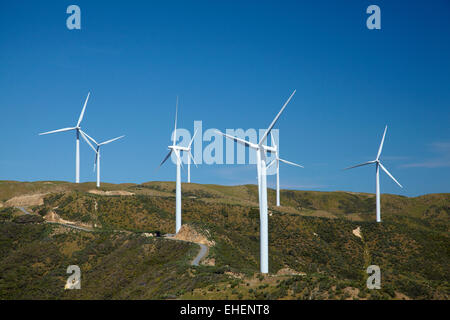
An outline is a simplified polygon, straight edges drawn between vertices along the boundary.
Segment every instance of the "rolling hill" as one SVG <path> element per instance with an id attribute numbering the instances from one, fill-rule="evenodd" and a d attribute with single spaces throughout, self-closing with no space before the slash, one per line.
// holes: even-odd
<path id="1" fill-rule="evenodd" d="M 174 182 L 151 182 L 140 184 L 105 184 L 97 191 L 94 183 L 75 184 L 64 182 L 26 182 L 0 181 L 0 299 L 303 299 L 448 299 L 450 266 L 449 233 L 450 194 L 431 194 L 413 198 L 383 194 L 381 200 L 383 223 L 375 223 L 375 199 L 373 194 L 342 192 L 322 192 L 281 190 L 282 207 L 275 207 L 275 191 L 268 190 L 270 275 L 259 275 L 259 217 L 257 187 L 253 185 L 233 186 L 183 184 L 183 223 L 206 239 L 210 245 L 208 254 L 199 267 L 190 266 L 190 262 L 200 248 L 194 243 L 155 236 L 174 232 Z M 64 290 L 67 265 L 80 265 L 82 276 L 82 290 Z M 366 268 L 373 264 L 380 266 L 382 274 L 382 290 L 366 289 Z M 86 227 L 92 232 L 72 229 L 57 223 L 63 221 Z M 33 214 L 27 215 L 14 207 L 24 207 Z"/>

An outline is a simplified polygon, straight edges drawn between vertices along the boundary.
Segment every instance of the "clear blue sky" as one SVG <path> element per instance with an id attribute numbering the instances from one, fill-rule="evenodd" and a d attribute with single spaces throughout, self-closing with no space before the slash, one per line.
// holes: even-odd
<path id="1" fill-rule="evenodd" d="M 105 147 L 102 156 L 102 182 L 143 182 L 153 180 L 175 180 L 175 166 L 169 162 L 159 170 L 155 170 L 166 153 L 172 129 L 176 94 L 180 97 L 179 126 L 193 131 L 193 120 L 203 120 L 203 128 L 266 128 L 294 88 L 297 93 L 276 126 L 280 129 L 281 154 L 284 158 L 304 164 L 305 170 L 281 165 L 281 187 L 305 190 L 338 190 L 374 192 L 375 178 L 373 166 L 343 171 L 344 167 L 375 158 L 385 123 L 389 126 L 382 156 L 385 165 L 406 188 L 401 189 L 382 173 L 380 191 L 410 196 L 450 191 L 450 26 L 448 22 L 450 4 L 447 0 L 423 1 L 312 1 L 308 4 L 295 1 L 131 1 L 1 1 L 0 8 L 0 100 L 2 134 L 0 138 L 0 179 L 25 181 L 46 180 L 74 181 L 75 141 L 73 132 L 38 137 L 39 132 L 75 125 L 87 92 L 92 92 L 82 126 L 90 135 L 102 140 L 125 134 L 127 138 Z M 192 181 L 202 183 L 233 184 L 256 183 L 255 165 L 203 165 L 192 169 Z M 92 170 L 93 152 L 82 142 L 81 153 L 81 181 L 95 181 Z M 75 3 L 81 7 L 81 30 L 67 30 L 66 25 L 66 7 Z M 381 7 L 381 30 L 368 30 L 366 9 L 372 3 Z M 269 187 L 274 185 L 274 176 L 270 176 Z"/>

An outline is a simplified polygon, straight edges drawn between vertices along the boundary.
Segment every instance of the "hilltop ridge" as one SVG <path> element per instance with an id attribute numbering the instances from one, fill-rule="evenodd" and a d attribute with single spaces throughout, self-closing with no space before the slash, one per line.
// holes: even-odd
<path id="1" fill-rule="evenodd" d="M 449 299 L 449 234 L 450 194 L 433 194 L 410 198 L 396 195 L 382 194 L 383 223 L 375 223 L 375 200 L 373 195 L 360 193 L 281 190 L 282 207 L 275 207 L 275 190 L 268 190 L 270 274 L 266 276 L 259 274 L 259 215 L 256 185 L 229 186 L 192 184 L 183 184 L 183 224 L 186 230 L 196 230 L 203 241 L 211 244 L 207 257 L 198 266 L 191 266 L 191 262 L 198 252 L 198 245 L 181 241 L 177 244 L 158 236 L 148 236 L 174 233 L 175 221 L 174 182 L 149 182 L 141 184 L 104 184 L 97 192 L 94 183 L 75 184 L 66 182 L 0 182 L 0 275 L 0 298 L 93 298 L 170 299 L 174 298 L 229 299 Z M 70 264 L 79 264 L 84 273 L 83 291 L 64 291 L 65 269 Z M 371 264 L 379 265 L 383 275 L 382 290 L 367 290 L 365 269 Z M 92 233 L 42 221 L 51 216 L 92 228 Z M 26 217 L 14 205 L 25 199 L 34 199 L 25 208 L 33 214 Z M 30 263 L 33 269 L 23 268 Z"/>

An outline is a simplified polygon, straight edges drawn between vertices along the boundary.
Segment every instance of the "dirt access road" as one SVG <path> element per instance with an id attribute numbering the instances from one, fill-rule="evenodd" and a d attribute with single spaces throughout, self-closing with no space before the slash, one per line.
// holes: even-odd
<path id="1" fill-rule="evenodd" d="M 195 243 L 199 245 L 200 246 L 200 250 L 196 257 L 195 257 L 191 263 L 191 265 L 195 266 L 199 266 L 199 262 L 207 255 L 208 251 L 208 247 L 205 245 L 200 243 L 192 242 L 190 243 Z M 48 223 L 58 224 L 64 226 L 75 229 L 83 231 L 90 232 L 94 231 L 94 230 L 74 225 L 55 222 L 45 221 Z M 23 207 L 15 207 L 20 210 L 25 214 L 29 215 L 33 214 L 29 212 Z M 177 240 L 172 238 L 175 235 L 171 234 L 168 234 L 164 237 L 171 240 Z"/>

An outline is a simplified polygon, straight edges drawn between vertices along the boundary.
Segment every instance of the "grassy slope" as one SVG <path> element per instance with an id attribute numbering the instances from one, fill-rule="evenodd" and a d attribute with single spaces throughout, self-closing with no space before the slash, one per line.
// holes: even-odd
<path id="1" fill-rule="evenodd" d="M 208 230 L 216 244 L 210 251 L 209 257 L 215 259 L 215 267 L 188 268 L 185 258 L 197 250 L 194 246 L 174 247 L 170 241 L 154 239 L 159 245 L 157 254 L 148 259 L 157 261 L 152 264 L 141 254 L 145 241 L 138 234 L 121 235 L 104 230 L 154 231 L 173 232 L 174 182 L 152 182 L 143 184 L 105 185 L 102 190 L 124 190 L 135 193 L 135 196 L 100 196 L 85 192 L 94 188 L 93 184 L 47 183 L 10 183 L 0 182 L 0 198 L 5 200 L 9 197 L 31 192 L 56 192 L 46 196 L 44 206 L 32 208 L 37 212 L 45 213 L 52 209 L 65 219 L 96 223 L 102 230 L 83 245 L 77 246 L 70 258 L 55 256 L 56 262 L 45 267 L 65 282 L 65 266 L 79 263 L 90 268 L 84 279 L 83 290 L 77 293 L 52 293 L 47 297 L 100 298 L 160 298 L 180 296 L 188 298 L 343 298 L 351 294 L 351 288 L 358 288 L 360 298 L 392 298 L 401 293 L 412 298 L 449 298 L 449 230 L 450 194 L 437 194 L 411 198 L 392 195 L 382 195 L 383 224 L 374 223 L 375 200 L 373 195 L 336 192 L 282 191 L 283 208 L 270 207 L 270 269 L 272 274 L 285 267 L 304 273 L 308 276 L 284 276 L 259 279 L 252 277 L 259 269 L 259 218 L 256 187 L 251 185 L 232 187 L 212 185 L 183 184 L 183 223 L 189 223 Z M 382 271 L 382 291 L 365 290 L 365 268 L 371 264 L 378 264 Z M 1 273 L 14 265 L 24 272 L 21 260 L 10 251 L 2 252 Z M 0 278 L 0 297 L 25 297 L 2 284 L 12 285 L 15 278 Z M 35 246 L 43 242 L 72 243 L 71 239 L 52 237 L 48 240 L 48 229 L 29 242 Z M 90 256 L 87 248 L 98 246 L 105 241 L 111 249 L 102 255 L 96 250 Z M 48 289 L 57 283 L 52 277 L 37 283 Z M 50 248 L 36 256 L 37 263 L 53 252 Z M 242 273 L 242 280 L 226 276 L 224 272 Z M 361 226 L 363 239 L 354 236 L 351 231 Z M 274 191 L 269 189 L 269 202 L 273 204 L 275 199 Z M 22 232 L 18 229 L 16 243 L 23 243 Z M 2 228 L 15 228 L 13 223 L 3 222 Z M 176 277 L 183 278 L 177 286 L 171 282 Z M 41 225 L 26 225 L 21 228 L 41 228 Z M 80 258 L 93 259 L 95 267 Z M 133 241 L 124 248 L 123 242 Z M 133 258 L 137 264 L 128 263 Z M 174 250 L 177 254 L 169 255 Z"/>
<path id="2" fill-rule="evenodd" d="M 178 296 L 195 287 L 222 280 L 225 276 L 211 272 L 197 272 L 197 277 L 192 277 L 188 264 L 197 251 L 196 245 L 184 242 L 155 238 L 147 238 L 135 234 L 113 233 L 87 233 L 76 231 L 59 233 L 58 226 L 43 224 L 17 224 L 5 221 L 0 226 L 0 299 L 160 299 Z M 74 264 L 81 268 L 81 290 L 63 290 L 68 275 L 66 271 L 67 267 Z"/>

